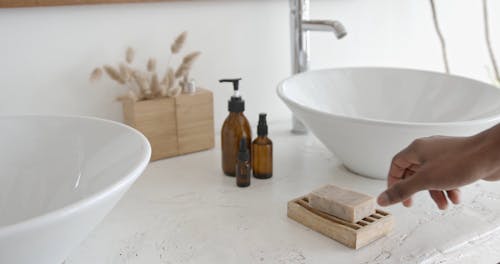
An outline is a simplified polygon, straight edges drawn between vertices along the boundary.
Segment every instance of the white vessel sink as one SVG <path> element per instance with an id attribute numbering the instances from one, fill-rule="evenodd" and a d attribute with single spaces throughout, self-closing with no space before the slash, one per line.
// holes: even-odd
<path id="1" fill-rule="evenodd" d="M 148 163 L 151 151 L 149 144 L 144 136 L 130 127 L 114 122 L 91 118 L 75 117 L 23 116 L 0 116 L 0 263 L 61 264 L 67 256 L 106 215 L 143 171 Z"/>
<path id="2" fill-rule="evenodd" d="M 279 84 L 277 91 L 279 96 L 299 119 L 305 123 L 309 128 L 323 143 L 332 152 L 353 172 L 365 176 L 382 179 L 386 178 L 391 159 L 398 152 L 416 138 L 434 135 L 464 136 L 473 134 L 497 124 L 500 120 L 500 90 L 488 84 L 466 78 L 432 72 L 406 69 L 378 68 L 341 68 L 308 72 L 290 77 Z"/>

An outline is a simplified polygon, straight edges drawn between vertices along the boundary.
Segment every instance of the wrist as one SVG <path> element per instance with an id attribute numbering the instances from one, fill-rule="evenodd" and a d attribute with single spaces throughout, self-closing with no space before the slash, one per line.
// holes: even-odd
<path id="1" fill-rule="evenodd" d="M 482 179 L 493 180 L 500 180 L 500 125 L 497 125 L 480 133 L 476 135 L 469 137 L 469 142 L 468 147 L 471 151 L 471 159 L 475 159 L 477 162 L 477 169 L 480 174 Z"/>

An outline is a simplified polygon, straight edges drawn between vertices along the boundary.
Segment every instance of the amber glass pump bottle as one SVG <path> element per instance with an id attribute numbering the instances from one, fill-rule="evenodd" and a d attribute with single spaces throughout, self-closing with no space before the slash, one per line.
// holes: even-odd
<path id="1" fill-rule="evenodd" d="M 245 109 L 245 103 L 239 94 L 239 84 L 240 78 L 236 79 L 223 79 L 218 82 L 230 82 L 233 84 L 234 94 L 228 102 L 228 107 L 229 115 L 224 121 L 221 133 L 222 161 L 222 166 L 224 174 L 228 176 L 235 176 L 235 166 L 238 160 L 239 145 L 242 138 L 246 138 L 247 149 L 251 150 L 251 139 L 252 137 L 249 122 L 243 113 Z"/>
<path id="2" fill-rule="evenodd" d="M 259 120 L 257 129 L 258 133 L 258 137 L 253 141 L 251 151 L 252 149 L 252 159 L 251 157 L 252 164 L 253 174 L 255 178 L 263 179 L 267 179 L 272 177 L 273 169 L 273 148 L 272 141 L 268 137 L 268 129 L 265 112 L 259 115 Z"/>

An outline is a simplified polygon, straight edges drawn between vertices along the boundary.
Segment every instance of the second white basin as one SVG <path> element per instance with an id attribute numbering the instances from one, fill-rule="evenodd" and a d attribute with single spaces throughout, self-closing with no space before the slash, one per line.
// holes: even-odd
<path id="1" fill-rule="evenodd" d="M 343 68 L 312 71 L 290 77 L 279 84 L 277 91 L 279 96 L 299 119 L 304 122 L 315 135 L 352 171 L 365 176 L 382 179 L 386 178 L 391 159 L 400 150 L 417 138 L 434 135 L 466 136 L 471 135 L 497 124 L 500 120 L 500 90 L 491 85 L 463 77 L 417 70 L 372 67 L 374 68 Z"/>

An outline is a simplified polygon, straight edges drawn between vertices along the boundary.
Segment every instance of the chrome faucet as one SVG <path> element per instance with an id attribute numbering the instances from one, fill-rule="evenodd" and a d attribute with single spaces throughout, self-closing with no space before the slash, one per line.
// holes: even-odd
<path id="1" fill-rule="evenodd" d="M 290 0 L 291 49 L 292 67 L 292 75 L 307 71 L 309 70 L 309 31 L 324 31 L 333 32 L 339 40 L 347 34 L 344 27 L 340 22 L 331 20 L 309 20 L 309 0 Z M 307 129 L 294 115 L 292 118 L 292 133 L 303 134 L 307 133 Z"/>

